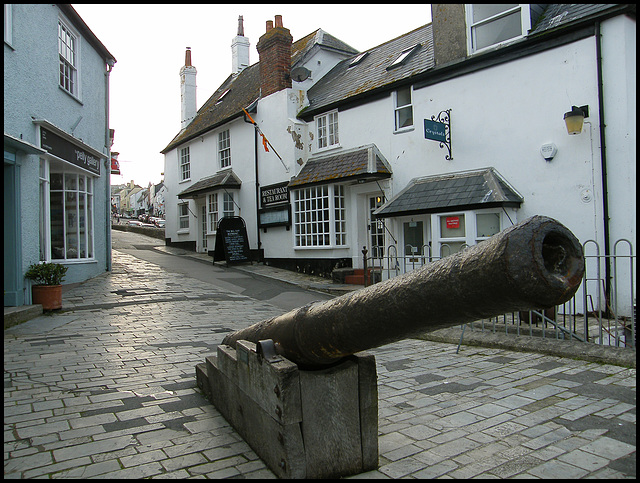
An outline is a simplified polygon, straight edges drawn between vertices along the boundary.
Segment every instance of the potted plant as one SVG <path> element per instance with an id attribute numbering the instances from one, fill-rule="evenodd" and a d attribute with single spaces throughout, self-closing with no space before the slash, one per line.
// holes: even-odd
<path id="1" fill-rule="evenodd" d="M 62 308 L 62 288 L 61 284 L 68 269 L 68 267 L 56 263 L 48 262 L 42 262 L 30 265 L 24 277 L 31 280 L 35 283 L 32 287 L 32 300 L 34 304 L 41 304 L 44 310 L 52 310 Z"/>

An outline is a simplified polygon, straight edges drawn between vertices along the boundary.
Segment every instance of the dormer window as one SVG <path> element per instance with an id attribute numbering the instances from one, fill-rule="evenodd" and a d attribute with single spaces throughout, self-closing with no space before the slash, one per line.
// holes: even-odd
<path id="1" fill-rule="evenodd" d="M 469 53 L 473 53 L 487 48 L 496 46 L 525 36 L 531 26 L 528 4 L 466 4 L 466 10 L 468 30 L 468 45 Z"/>
<path id="2" fill-rule="evenodd" d="M 409 49 L 402 52 L 396 59 L 392 64 L 387 67 L 387 70 L 389 70 L 404 64 L 413 53 L 417 51 L 421 44 L 418 44 L 413 47 Z"/>

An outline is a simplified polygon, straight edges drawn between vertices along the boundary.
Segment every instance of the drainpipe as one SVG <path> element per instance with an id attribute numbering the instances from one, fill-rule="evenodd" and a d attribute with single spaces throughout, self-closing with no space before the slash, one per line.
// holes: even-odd
<path id="1" fill-rule="evenodd" d="M 596 23 L 596 42 L 598 99 L 599 121 L 600 147 L 601 170 L 603 197 L 603 217 L 604 225 L 603 229 L 605 258 L 605 294 L 607 305 L 607 314 L 611 292 L 611 278 L 610 255 L 610 240 L 608 194 L 606 152 L 604 110 L 604 100 L 602 66 L 601 24 L 598 20 Z"/>
<path id="2" fill-rule="evenodd" d="M 260 202 L 259 189 L 260 186 L 259 181 L 258 154 L 258 132 L 254 125 L 244 115 L 244 121 L 253 125 L 254 127 L 254 154 L 255 176 L 256 209 L 256 218 L 257 240 L 258 255 L 259 259 L 258 261 L 262 261 L 260 256 L 261 242 L 260 234 L 259 211 Z"/>
<path id="3" fill-rule="evenodd" d="M 105 76 L 105 122 L 106 126 L 105 131 L 105 145 L 107 149 L 107 154 L 105 179 L 106 209 L 106 219 L 105 230 L 106 234 L 105 238 L 106 242 L 106 271 L 110 272 L 112 270 L 111 227 L 111 213 L 110 190 L 111 153 L 111 145 L 109 123 L 109 96 L 110 74 L 114 64 L 113 59 L 107 59 L 107 66 Z"/>

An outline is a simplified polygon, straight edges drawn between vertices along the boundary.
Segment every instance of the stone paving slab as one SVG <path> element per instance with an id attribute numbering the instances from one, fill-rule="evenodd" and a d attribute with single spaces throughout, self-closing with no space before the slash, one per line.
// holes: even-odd
<path id="1" fill-rule="evenodd" d="M 64 313 L 42 316 L 4 331 L 4 478 L 154 478 L 275 478 L 263 463 L 196 388 L 195 365 L 214 352 L 226 333 L 283 312 L 267 303 L 225 291 L 186 276 L 159 271 L 159 267 L 119 252 L 111 272 L 76 286 L 64 294 Z M 379 401 L 379 469 L 351 478 L 635 478 L 635 417 L 636 369 L 506 349 L 462 346 L 458 354 L 456 344 L 411 339 L 372 350 L 377 362 Z"/>

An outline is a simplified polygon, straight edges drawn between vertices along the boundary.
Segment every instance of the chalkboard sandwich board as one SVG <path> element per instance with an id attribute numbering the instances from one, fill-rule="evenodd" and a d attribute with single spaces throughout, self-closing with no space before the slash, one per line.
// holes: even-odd
<path id="1" fill-rule="evenodd" d="M 224 260 L 229 264 L 248 262 L 250 261 L 249 245 L 245 222 L 241 217 L 234 216 L 232 217 L 224 217 L 218 222 L 215 245 L 214 256 L 214 262 Z"/>

